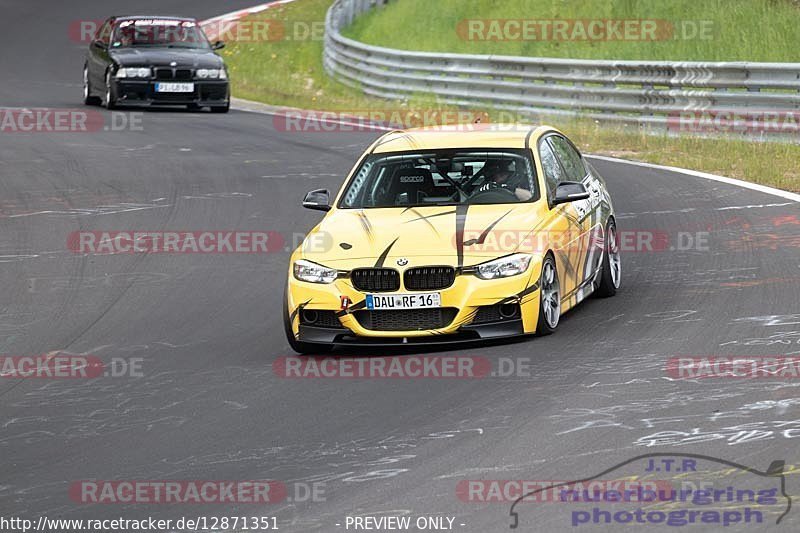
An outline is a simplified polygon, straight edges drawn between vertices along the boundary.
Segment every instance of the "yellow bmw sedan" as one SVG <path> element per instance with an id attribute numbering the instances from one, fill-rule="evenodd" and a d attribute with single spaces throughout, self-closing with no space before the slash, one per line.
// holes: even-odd
<path id="1" fill-rule="evenodd" d="M 338 345 L 382 346 L 469 341 L 555 332 L 561 315 L 590 295 L 612 296 L 620 286 L 621 265 L 614 211 L 604 180 L 562 132 L 550 127 L 475 125 L 467 128 L 456 126 L 390 132 L 377 139 L 359 159 L 333 200 L 327 189 L 308 192 L 302 206 L 327 213 L 291 256 L 284 302 L 285 331 L 291 348 L 300 353 L 323 353 Z"/>

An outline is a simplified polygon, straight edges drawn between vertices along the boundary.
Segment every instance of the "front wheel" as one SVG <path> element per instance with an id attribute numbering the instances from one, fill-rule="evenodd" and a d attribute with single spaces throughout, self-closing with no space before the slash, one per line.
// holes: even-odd
<path id="1" fill-rule="evenodd" d="M 539 316 L 537 324 L 536 334 L 542 336 L 551 334 L 556 330 L 560 318 L 561 304 L 560 286 L 555 261 L 551 255 L 547 255 L 543 262 L 539 289 L 540 295 Z"/>
<path id="2" fill-rule="evenodd" d="M 604 243 L 603 259 L 599 278 L 599 282 L 595 294 L 600 297 L 607 297 L 614 296 L 617 290 L 620 286 L 621 276 L 621 259 L 616 227 L 614 220 L 610 219 L 607 225 Z"/>
<path id="3" fill-rule="evenodd" d="M 296 352 L 303 355 L 320 354 L 328 353 L 333 350 L 334 345 L 324 344 L 320 344 L 303 342 L 296 339 L 292 329 L 292 321 L 288 309 L 288 301 L 286 293 L 284 293 L 283 304 L 283 315 L 284 329 L 287 340 L 291 348 Z"/>
<path id="4" fill-rule="evenodd" d="M 117 107 L 116 103 L 116 99 L 113 93 L 111 72 L 109 70 L 106 74 L 105 84 L 106 82 L 105 95 L 105 100 L 104 102 L 106 109 L 111 110 L 115 109 Z"/>

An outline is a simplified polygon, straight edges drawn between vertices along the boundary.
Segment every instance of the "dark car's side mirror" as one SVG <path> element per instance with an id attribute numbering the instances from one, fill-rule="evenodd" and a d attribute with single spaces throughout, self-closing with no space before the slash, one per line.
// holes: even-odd
<path id="1" fill-rule="evenodd" d="M 557 185 L 553 201 L 553 206 L 557 205 L 586 199 L 590 198 L 590 194 L 582 183 L 578 182 L 562 182 Z"/>
<path id="2" fill-rule="evenodd" d="M 212 44 L 212 48 L 213 50 L 217 50 L 221 49 L 225 47 L 225 43 L 222 41 L 218 41 L 220 40 L 216 41 Z"/>
<path id="3" fill-rule="evenodd" d="M 92 45 L 96 48 L 103 50 L 107 50 L 108 46 L 101 40 L 94 40 Z"/>
<path id="4" fill-rule="evenodd" d="M 305 195 L 302 206 L 309 209 L 324 211 L 329 211 L 331 208 L 329 195 L 329 191 L 325 189 L 320 189 L 316 190 L 312 190 Z"/>

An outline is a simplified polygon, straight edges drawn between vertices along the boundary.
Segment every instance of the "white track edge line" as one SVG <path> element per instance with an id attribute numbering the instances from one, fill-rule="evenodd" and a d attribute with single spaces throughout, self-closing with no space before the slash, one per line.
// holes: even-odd
<path id="1" fill-rule="evenodd" d="M 790 192 L 760 184 L 752 183 L 737 179 L 713 174 L 676 167 L 633 161 L 613 157 L 587 154 L 585 157 L 612 162 L 621 163 L 648 168 L 679 173 L 691 176 L 720 182 L 732 185 L 757 191 L 797 202 L 800 202 L 800 194 Z"/>

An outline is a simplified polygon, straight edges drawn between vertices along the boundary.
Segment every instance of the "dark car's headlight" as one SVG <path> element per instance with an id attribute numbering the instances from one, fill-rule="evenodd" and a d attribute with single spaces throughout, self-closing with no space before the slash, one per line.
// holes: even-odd
<path id="1" fill-rule="evenodd" d="M 294 262 L 293 267 L 293 272 L 296 279 L 307 282 L 316 283 L 329 284 L 336 280 L 338 274 L 337 270 L 328 268 L 312 262 L 300 259 Z"/>
<path id="2" fill-rule="evenodd" d="M 150 68 L 142 67 L 122 67 L 117 70 L 116 74 L 116 78 L 148 78 L 152 77 L 152 71 Z"/>
<path id="3" fill-rule="evenodd" d="M 528 254 L 520 254 L 511 255 L 483 263 L 474 267 L 474 271 L 476 276 L 482 279 L 493 279 L 509 277 L 524 273 L 528 269 L 532 256 Z"/>
<path id="4" fill-rule="evenodd" d="M 227 74 L 224 68 L 218 69 L 198 69 L 196 73 L 198 78 L 203 79 L 227 79 Z"/>

